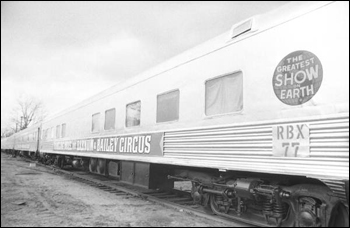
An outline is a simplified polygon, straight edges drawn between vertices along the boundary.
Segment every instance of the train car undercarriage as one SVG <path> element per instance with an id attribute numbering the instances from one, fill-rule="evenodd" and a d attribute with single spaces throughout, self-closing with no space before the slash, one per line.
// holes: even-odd
<path id="1" fill-rule="evenodd" d="M 211 210 L 215 214 L 245 222 L 258 226 L 297 227 L 325 227 L 329 226 L 338 227 L 349 226 L 348 208 L 336 197 L 328 187 L 312 179 L 313 184 L 305 183 L 298 183 L 294 180 L 283 179 L 279 180 L 269 178 L 267 174 L 265 178 L 257 178 L 243 175 L 239 177 L 230 172 L 225 175 L 217 176 L 201 172 L 186 171 L 178 171 L 175 176 L 169 177 L 180 180 L 188 180 L 192 181 L 192 196 L 195 202 Z"/>
<path id="2" fill-rule="evenodd" d="M 191 181 L 192 185 L 191 194 L 194 202 L 204 207 L 208 212 L 257 226 L 286 227 L 349 227 L 349 221 L 348 202 L 343 202 L 324 184 L 319 180 L 302 177 L 291 177 L 280 175 L 256 174 L 241 172 L 221 172 L 217 170 L 176 167 L 162 166 L 155 164 L 143 163 L 145 168 L 140 172 L 148 179 L 142 187 L 153 189 L 168 189 L 174 186 L 174 181 Z M 123 181 L 138 185 L 134 180 L 130 181 L 122 174 L 129 165 L 131 161 L 119 161 L 91 158 L 56 155 L 52 154 L 18 152 L 14 154 L 24 155 L 28 157 L 35 158 L 46 165 L 54 165 L 63 169 L 67 165 L 106 176 L 115 174 Z M 117 164 L 117 168 L 110 171 L 108 167 L 112 163 Z M 138 174 L 134 166 L 131 174 L 135 179 Z"/>

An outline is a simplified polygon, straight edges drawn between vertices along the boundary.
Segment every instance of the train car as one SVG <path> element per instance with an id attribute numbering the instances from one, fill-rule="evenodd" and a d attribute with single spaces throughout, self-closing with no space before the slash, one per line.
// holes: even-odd
<path id="1" fill-rule="evenodd" d="M 12 136 L 4 138 L 1 139 L 1 151 L 8 153 L 12 153 L 14 151 L 15 143 L 15 137 L 13 134 Z"/>
<path id="2" fill-rule="evenodd" d="M 260 226 L 348 226 L 349 142 L 349 2 L 297 2 L 288 4 L 274 11 L 247 19 L 233 26 L 231 30 L 168 61 L 145 72 L 123 84 L 117 85 L 90 98 L 44 121 L 41 126 L 38 149 L 42 157 L 63 167 L 67 164 L 85 167 L 94 173 L 118 177 L 123 182 L 152 189 L 168 189 L 173 187 L 175 181 L 191 181 L 194 202 L 209 208 L 216 214 Z"/>
<path id="3" fill-rule="evenodd" d="M 7 152 L 8 151 L 12 149 L 14 149 L 10 147 L 10 137 L 6 137 L 8 138 L 2 138 L 1 141 L 1 151 Z"/>
<path id="4" fill-rule="evenodd" d="M 41 123 L 37 123 L 19 132 L 15 135 L 14 136 L 14 150 L 18 153 L 25 156 L 34 156 L 36 153 L 38 149 L 38 136 L 39 132 L 38 128 L 40 128 Z"/>
<path id="5" fill-rule="evenodd" d="M 38 135 L 39 133 L 37 127 L 40 126 L 40 122 L 39 124 L 35 124 L 25 129 L 10 137 L 6 147 L 9 149 L 13 149 L 15 153 L 13 154 L 17 155 L 19 154 L 25 156 L 34 156 L 37 151 L 38 147 Z"/>

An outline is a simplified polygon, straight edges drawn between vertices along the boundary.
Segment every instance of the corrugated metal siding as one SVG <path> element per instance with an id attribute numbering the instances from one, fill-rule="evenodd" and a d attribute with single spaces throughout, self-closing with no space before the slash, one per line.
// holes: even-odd
<path id="1" fill-rule="evenodd" d="M 335 195 L 347 205 L 347 200 L 345 182 L 341 181 L 329 180 L 322 180 L 333 192 Z"/>
<path id="2" fill-rule="evenodd" d="M 334 178 L 344 178 L 348 179 L 349 173 L 349 114 L 336 117 L 322 118 L 315 119 L 260 123 L 235 126 L 230 126 L 215 128 L 207 128 L 166 132 L 164 138 L 164 157 L 169 158 L 192 159 L 192 164 L 199 166 L 215 167 L 224 169 L 274 173 L 311 176 L 313 177 L 320 176 Z M 310 157 L 306 158 L 298 157 L 274 157 L 272 151 L 273 147 L 272 136 L 272 126 L 282 124 L 294 124 L 301 123 L 308 124 L 310 128 Z"/>

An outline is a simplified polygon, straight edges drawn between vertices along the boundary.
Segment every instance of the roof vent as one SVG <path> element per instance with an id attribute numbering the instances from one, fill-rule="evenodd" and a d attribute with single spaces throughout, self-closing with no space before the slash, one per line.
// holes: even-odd
<path id="1" fill-rule="evenodd" d="M 240 23 L 234 25 L 231 30 L 231 39 L 235 38 L 241 35 L 250 31 L 254 31 L 256 29 L 252 29 L 254 28 L 254 18 L 250 18 Z"/>

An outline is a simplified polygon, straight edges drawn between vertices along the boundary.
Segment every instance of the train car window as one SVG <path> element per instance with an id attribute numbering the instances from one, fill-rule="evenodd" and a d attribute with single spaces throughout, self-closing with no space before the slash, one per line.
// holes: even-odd
<path id="1" fill-rule="evenodd" d="M 114 108 L 106 111 L 105 112 L 105 117 L 104 130 L 111 130 L 115 129 L 115 110 Z"/>
<path id="2" fill-rule="evenodd" d="M 141 101 L 136 101 L 138 102 L 131 103 L 126 106 L 126 127 L 139 126 L 140 124 L 141 105 Z"/>
<path id="3" fill-rule="evenodd" d="M 205 86 L 205 113 L 207 116 L 216 115 L 235 112 L 242 110 L 243 106 L 243 79 L 242 72 L 238 72 L 219 77 L 206 81 Z"/>
<path id="4" fill-rule="evenodd" d="M 92 115 L 92 130 L 90 130 L 94 133 L 95 132 L 99 132 L 100 130 L 100 113 L 95 113 L 97 114 Z"/>
<path id="5" fill-rule="evenodd" d="M 66 124 L 62 124 L 61 131 L 61 136 L 63 139 L 66 135 Z"/>
<path id="6" fill-rule="evenodd" d="M 47 133 L 47 139 L 51 138 L 51 128 L 48 128 Z"/>
<path id="7" fill-rule="evenodd" d="M 158 95 L 157 98 L 157 123 L 178 120 L 179 118 L 179 90 L 175 90 L 177 91 L 173 91 Z"/>
<path id="8" fill-rule="evenodd" d="M 61 127 L 62 126 L 58 125 L 56 127 L 56 138 L 60 138 L 60 135 Z"/>
<path id="9" fill-rule="evenodd" d="M 55 134 L 54 127 L 51 127 L 51 136 L 50 136 L 52 139 L 55 138 Z"/>

